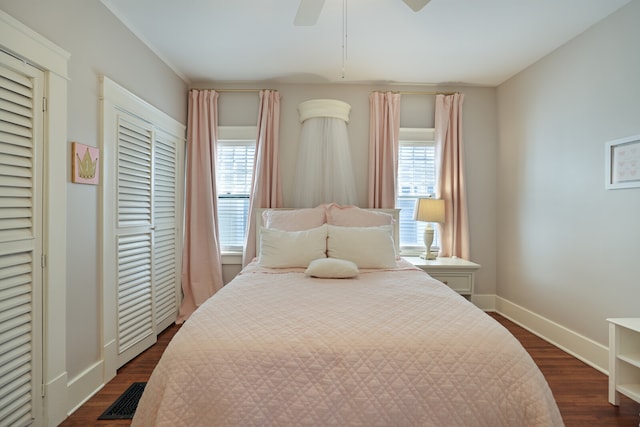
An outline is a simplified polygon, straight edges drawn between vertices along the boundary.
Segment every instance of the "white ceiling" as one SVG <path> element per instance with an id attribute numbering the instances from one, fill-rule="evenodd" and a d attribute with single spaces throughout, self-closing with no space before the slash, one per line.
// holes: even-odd
<path id="1" fill-rule="evenodd" d="M 432 0 L 419 12 L 413 12 L 402 0 L 326 0 L 316 26 L 301 27 L 292 25 L 300 0 L 101 0 L 115 15 L 188 83 L 269 81 L 295 83 L 350 82 L 426 84 L 461 84 L 497 86 L 632 0 Z M 343 30 L 346 3 L 346 38 Z"/>

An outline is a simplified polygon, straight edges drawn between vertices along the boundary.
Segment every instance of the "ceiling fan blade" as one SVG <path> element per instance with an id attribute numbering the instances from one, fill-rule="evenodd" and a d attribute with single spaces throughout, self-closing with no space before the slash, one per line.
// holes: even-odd
<path id="1" fill-rule="evenodd" d="M 417 12 L 421 10 L 430 0 L 403 0 L 405 4 L 406 4 L 415 12 Z"/>
<path id="2" fill-rule="evenodd" d="M 294 25 L 299 26 L 310 26 L 315 25 L 318 19 L 324 4 L 325 0 L 300 0 L 300 2 L 297 13 L 294 20 Z"/>

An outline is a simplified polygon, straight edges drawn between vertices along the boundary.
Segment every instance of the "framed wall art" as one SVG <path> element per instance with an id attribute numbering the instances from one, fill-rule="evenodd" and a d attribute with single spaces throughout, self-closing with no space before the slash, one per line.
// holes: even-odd
<path id="1" fill-rule="evenodd" d="M 75 142 L 72 142 L 72 182 L 75 183 L 99 185 L 99 158 L 100 152 L 99 148 L 93 147 Z"/>
<path id="2" fill-rule="evenodd" d="M 640 187 L 640 135 L 637 135 L 606 142 L 605 161 L 605 189 L 619 189 Z"/>

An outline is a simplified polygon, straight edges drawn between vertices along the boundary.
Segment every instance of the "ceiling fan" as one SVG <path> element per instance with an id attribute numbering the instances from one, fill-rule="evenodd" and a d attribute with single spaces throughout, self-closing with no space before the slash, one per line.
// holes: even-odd
<path id="1" fill-rule="evenodd" d="M 294 20 L 294 25 L 299 26 L 310 26 L 315 25 L 317 21 L 325 1 L 326 0 L 300 0 L 300 2 L 297 13 Z M 431 0 L 403 0 L 403 2 L 411 8 L 415 12 L 419 11 Z"/>

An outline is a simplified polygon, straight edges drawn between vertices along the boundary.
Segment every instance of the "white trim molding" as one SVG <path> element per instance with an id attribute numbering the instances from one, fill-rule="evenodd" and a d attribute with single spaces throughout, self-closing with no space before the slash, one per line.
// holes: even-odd
<path id="1" fill-rule="evenodd" d="M 490 294 L 481 295 L 475 294 L 470 299 L 477 307 L 487 312 L 495 312 L 501 315 L 532 333 L 587 364 L 597 370 L 608 375 L 608 347 L 594 341 L 557 323 L 499 296 Z"/>
<path id="2" fill-rule="evenodd" d="M 484 311 L 492 312 L 495 311 L 495 303 L 496 295 L 492 294 L 473 294 L 470 299 L 473 304 Z"/>
<path id="3" fill-rule="evenodd" d="M 573 331 L 557 323 L 543 317 L 525 308 L 498 296 L 495 296 L 495 311 L 501 315 L 517 324 L 564 351 L 603 373 L 608 375 L 608 349 L 607 347 Z"/>

